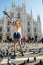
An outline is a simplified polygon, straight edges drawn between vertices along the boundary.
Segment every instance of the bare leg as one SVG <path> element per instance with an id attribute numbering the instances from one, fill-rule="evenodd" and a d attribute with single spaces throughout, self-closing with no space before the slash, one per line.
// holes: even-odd
<path id="1" fill-rule="evenodd" d="M 16 46 L 16 42 L 17 42 L 15 38 L 14 41 L 14 56 L 15 54 Z"/>
<path id="2" fill-rule="evenodd" d="M 21 39 L 18 40 L 20 47 L 21 51 L 22 49 Z"/>
<path id="3" fill-rule="evenodd" d="M 20 51 L 21 49 L 22 56 L 24 56 L 22 49 L 21 38 L 18 40 L 20 47 Z"/>

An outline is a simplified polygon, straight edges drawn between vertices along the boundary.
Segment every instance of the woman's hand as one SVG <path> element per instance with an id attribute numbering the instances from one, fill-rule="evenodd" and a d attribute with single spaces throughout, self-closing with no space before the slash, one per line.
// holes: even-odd
<path id="1" fill-rule="evenodd" d="M 12 26 L 16 25 L 15 24 L 14 22 L 15 21 L 11 22 Z"/>

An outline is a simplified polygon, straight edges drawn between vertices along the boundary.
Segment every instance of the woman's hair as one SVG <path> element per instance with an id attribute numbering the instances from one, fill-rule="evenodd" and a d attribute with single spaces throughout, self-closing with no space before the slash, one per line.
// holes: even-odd
<path id="1" fill-rule="evenodd" d="M 19 20 L 16 20 L 15 23 L 15 25 L 17 21 L 18 22 L 20 27 L 21 25 L 19 21 Z"/>
<path id="2" fill-rule="evenodd" d="M 14 21 L 17 22 L 18 22 L 18 20 Z"/>

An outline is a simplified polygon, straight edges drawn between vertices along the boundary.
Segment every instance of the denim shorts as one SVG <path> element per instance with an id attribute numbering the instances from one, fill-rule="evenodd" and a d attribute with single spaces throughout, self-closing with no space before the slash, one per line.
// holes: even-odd
<path id="1" fill-rule="evenodd" d="M 21 36 L 19 32 L 16 33 L 15 31 L 13 36 L 16 40 L 17 39 L 21 38 Z"/>

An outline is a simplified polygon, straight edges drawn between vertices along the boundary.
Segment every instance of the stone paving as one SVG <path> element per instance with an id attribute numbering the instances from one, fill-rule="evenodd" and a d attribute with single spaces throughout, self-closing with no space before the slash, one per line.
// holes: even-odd
<path id="1" fill-rule="evenodd" d="M 38 44 L 40 43 L 37 44 L 37 43 L 32 44 L 34 43 L 31 43 L 23 45 L 23 50 L 25 51 L 26 50 L 26 52 L 25 52 L 23 57 L 22 57 L 18 51 L 16 49 L 16 53 L 19 53 L 17 55 L 17 59 L 21 58 L 26 58 L 25 59 L 27 58 L 34 57 L 42 56 L 43 57 L 43 52 L 39 53 L 31 53 L 30 54 L 29 49 L 36 49 L 42 48 L 43 50 L 43 44 L 42 43 Z M 9 45 L 9 51 L 10 53 L 12 49 L 13 52 L 14 48 L 13 50 L 14 46 L 13 48 L 14 44 L 12 43 L 7 44 L 9 43 L 0 43 L 0 49 L 3 50 L 4 49 L 5 51 L 7 47 L 8 48 Z M 40 59 L 39 59 L 35 62 L 28 63 L 25 65 L 34 65 L 34 64 L 39 62 Z M 6 61 L 5 59 L 9 60 L 8 59 L 8 57 L 3 57 L 5 58 L 0 58 L 0 63 L 4 62 L 3 61 L 3 60 Z M 13 62 L 17 65 L 24 62 L 23 60 L 21 61 L 15 61 Z M 16 45 L 19 50 L 19 45 L 17 43 Z M 41 59 L 43 60 L 43 58 Z M 33 51 L 34 50 L 32 50 L 32 51 Z M 41 49 L 41 51 L 42 51 L 42 50 Z"/>

